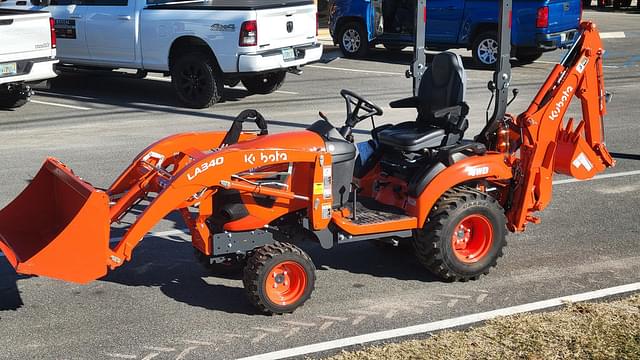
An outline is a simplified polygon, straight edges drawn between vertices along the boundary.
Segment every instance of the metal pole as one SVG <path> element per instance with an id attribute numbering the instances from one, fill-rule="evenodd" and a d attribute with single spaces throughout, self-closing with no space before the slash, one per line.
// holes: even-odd
<path id="1" fill-rule="evenodd" d="M 427 10 L 426 6 L 427 4 L 427 0 L 417 0 L 416 21 L 416 36 L 414 50 L 414 60 L 411 71 L 411 74 L 413 78 L 413 90 L 414 96 L 418 96 L 419 87 L 422 77 L 426 70 L 426 56 L 425 52 L 426 44 L 426 32 Z"/>
<path id="2" fill-rule="evenodd" d="M 511 67 L 510 63 L 511 51 L 511 32 L 512 10 L 512 0 L 500 0 L 498 36 L 499 45 L 498 52 L 499 57 L 496 64 L 497 68 L 494 72 L 493 82 L 495 86 L 496 95 L 494 111 L 492 116 L 487 124 L 476 139 L 486 143 L 490 135 L 497 130 L 500 123 L 504 118 L 506 112 L 509 94 L 508 92 L 511 79 Z"/>

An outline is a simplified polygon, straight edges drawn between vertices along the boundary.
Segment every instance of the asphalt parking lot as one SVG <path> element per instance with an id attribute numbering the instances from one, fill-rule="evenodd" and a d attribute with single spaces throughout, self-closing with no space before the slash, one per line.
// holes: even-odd
<path id="1" fill-rule="evenodd" d="M 184 226 L 173 217 L 161 222 L 135 252 L 133 261 L 86 287 L 43 278 L 17 276 L 6 260 L 0 257 L 0 359 L 233 359 L 318 342 L 437 320 L 640 281 L 640 161 L 620 160 L 609 177 L 586 182 L 565 182 L 555 185 L 552 205 L 541 214 L 542 224 L 529 226 L 527 233 L 508 236 L 509 245 L 497 268 L 481 280 L 465 283 L 442 283 L 425 272 L 411 254 L 401 249 L 382 250 L 365 242 L 323 251 L 312 243 L 305 246 L 318 268 L 316 289 L 310 301 L 290 316 L 260 316 L 245 299 L 241 279 L 211 277 L 194 260 L 188 237 L 175 230 Z M 97 187 L 107 187 L 139 151 L 158 138 L 178 132 L 228 129 L 235 115 L 247 108 L 254 108 L 266 115 L 272 132 L 303 128 L 318 119 L 317 111 L 323 111 L 336 126 L 344 121 L 344 103 L 338 92 L 347 87 L 383 106 L 386 113 L 377 123 L 408 121 L 416 115 L 410 111 L 387 108 L 390 101 L 411 95 L 411 81 L 403 77 L 413 53 L 392 54 L 377 48 L 367 60 L 345 60 L 336 49 L 327 49 L 323 62 L 306 67 L 303 76 L 290 76 L 279 92 L 265 96 L 250 96 L 241 88 L 226 89 L 225 102 L 205 111 L 180 108 L 167 79 L 154 74 L 143 80 L 114 76 L 70 75 L 56 79 L 50 89 L 39 89 L 30 104 L 20 110 L 0 112 L 0 179 L 0 206 L 4 206 L 20 192 L 48 156 L 56 156 Z M 605 83 L 614 96 L 605 125 L 609 150 L 640 155 L 640 14 L 586 11 L 584 19 L 594 19 L 606 36 Z M 562 52 L 556 51 L 529 65 L 514 64 L 512 85 L 521 91 L 509 111 L 515 114 L 524 111 Z M 470 68 L 467 101 L 471 108 L 469 135 L 482 128 L 489 95 L 486 85 L 492 73 Z M 357 137 L 364 139 L 369 125 L 363 125 Z M 579 107 L 572 103 L 571 114 L 579 117 Z M 471 64 L 470 53 L 462 51 L 466 65 Z"/>

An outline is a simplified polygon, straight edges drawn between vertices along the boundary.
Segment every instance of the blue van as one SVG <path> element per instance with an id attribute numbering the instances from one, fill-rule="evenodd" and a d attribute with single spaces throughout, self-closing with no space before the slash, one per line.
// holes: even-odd
<path id="1" fill-rule="evenodd" d="M 330 30 L 334 43 L 339 45 L 344 55 L 353 58 L 363 57 L 371 46 L 382 44 L 390 50 L 399 50 L 414 44 L 417 0 L 332 0 L 329 5 L 330 23 Z M 427 45 L 429 49 L 440 50 L 455 48 L 466 48 L 472 50 L 474 64 L 481 66 L 491 66 L 497 61 L 497 34 L 499 6 L 497 0 L 428 0 L 427 5 Z M 533 62 L 545 52 L 572 45 L 575 39 L 582 14 L 582 0 L 514 0 L 512 19 L 512 53 L 520 62 L 527 63 Z"/>

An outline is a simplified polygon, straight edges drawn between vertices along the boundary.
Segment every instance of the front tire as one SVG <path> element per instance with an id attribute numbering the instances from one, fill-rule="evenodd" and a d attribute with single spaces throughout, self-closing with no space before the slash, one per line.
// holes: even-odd
<path id="1" fill-rule="evenodd" d="M 222 74 L 211 57 L 205 54 L 199 53 L 193 53 L 184 55 L 177 60 L 171 69 L 172 83 L 179 99 L 187 107 L 200 109 L 209 107 L 219 102 L 222 98 L 224 86 Z"/>
<path id="2" fill-rule="evenodd" d="M 285 80 L 286 76 L 286 71 L 279 71 L 255 76 L 248 78 L 242 79 L 242 83 L 249 92 L 253 94 L 269 94 L 274 92 L 280 88 L 283 84 Z"/>
<path id="3" fill-rule="evenodd" d="M 243 284 L 251 303 L 262 312 L 270 314 L 279 314 L 290 313 L 305 303 L 309 298 L 314 288 L 315 280 L 315 266 L 306 253 L 293 244 L 276 242 L 256 249 L 250 258 L 244 271 Z"/>
<path id="4" fill-rule="evenodd" d="M 474 64 L 479 67 L 486 68 L 495 68 L 499 56 L 498 51 L 498 46 L 497 33 L 494 31 L 487 31 L 478 35 L 474 40 L 472 46 L 472 56 Z"/>
<path id="5" fill-rule="evenodd" d="M 353 21 L 355 22 L 350 22 L 343 25 L 338 35 L 339 45 L 344 56 L 348 58 L 362 58 L 366 56 L 369 47 L 368 34 L 361 23 Z"/>
<path id="6" fill-rule="evenodd" d="M 418 231 L 414 244 L 417 257 L 422 264 L 431 272 L 447 281 L 461 281 L 474 280 L 489 272 L 491 268 L 496 266 L 497 259 L 503 255 L 503 249 L 506 244 L 506 219 L 502 208 L 495 199 L 486 194 L 467 187 L 457 187 L 446 192 L 437 203 L 422 230 Z"/>

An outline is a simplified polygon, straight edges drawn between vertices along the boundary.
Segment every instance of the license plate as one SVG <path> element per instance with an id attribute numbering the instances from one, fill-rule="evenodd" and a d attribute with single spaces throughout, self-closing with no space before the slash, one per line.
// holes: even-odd
<path id="1" fill-rule="evenodd" d="M 283 59 L 286 61 L 294 60 L 295 58 L 295 53 L 293 48 L 288 48 L 282 50 Z"/>
<path id="2" fill-rule="evenodd" d="M 3 76 L 13 75 L 17 74 L 17 65 L 14 61 L 13 63 L 4 63 L 0 64 L 0 75 Z"/>

